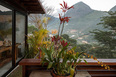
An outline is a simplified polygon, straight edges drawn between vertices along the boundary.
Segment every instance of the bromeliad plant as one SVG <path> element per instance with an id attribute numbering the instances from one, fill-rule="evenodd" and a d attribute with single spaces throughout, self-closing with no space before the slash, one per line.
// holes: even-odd
<path id="1" fill-rule="evenodd" d="M 55 74 L 62 76 L 64 76 L 68 75 L 73 76 L 74 74 L 76 65 L 80 63 L 82 61 L 81 57 L 83 56 L 81 54 L 84 52 L 80 53 L 76 52 L 76 53 L 74 52 L 76 47 L 71 47 L 70 44 L 65 41 L 60 37 L 58 36 L 53 36 L 51 42 L 52 40 L 51 44 L 50 44 L 47 46 L 41 47 L 41 49 L 43 52 L 42 63 L 45 64 L 43 63 L 48 63 L 48 69 L 52 68 Z M 84 61 L 87 63 L 85 59 Z M 76 60 L 79 59 L 78 61 Z"/>

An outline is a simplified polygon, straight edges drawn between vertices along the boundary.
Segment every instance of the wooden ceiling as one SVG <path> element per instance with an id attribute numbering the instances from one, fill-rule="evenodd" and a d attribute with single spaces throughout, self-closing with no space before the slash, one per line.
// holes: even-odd
<path id="1" fill-rule="evenodd" d="M 45 12 L 44 8 L 43 8 L 41 3 L 40 0 L 3 0 L 7 2 L 15 7 L 17 7 L 19 10 L 19 8 L 24 10 L 25 11 L 30 14 L 31 13 L 39 13 L 44 14 Z"/>

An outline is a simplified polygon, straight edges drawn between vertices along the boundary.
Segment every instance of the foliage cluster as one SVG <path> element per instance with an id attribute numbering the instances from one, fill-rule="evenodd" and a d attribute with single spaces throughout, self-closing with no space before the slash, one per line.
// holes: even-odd
<path id="1" fill-rule="evenodd" d="M 108 12 L 109 15 L 107 16 L 102 17 L 101 21 L 102 22 L 98 24 L 101 24 L 104 28 L 106 30 L 99 30 L 97 29 L 90 32 L 94 34 L 94 40 L 95 38 L 98 42 L 99 44 L 99 48 L 98 46 L 95 51 L 100 51 L 99 54 L 101 51 L 101 55 L 103 53 L 108 54 L 105 56 L 109 58 L 116 57 L 115 54 L 116 56 L 116 12 Z"/>

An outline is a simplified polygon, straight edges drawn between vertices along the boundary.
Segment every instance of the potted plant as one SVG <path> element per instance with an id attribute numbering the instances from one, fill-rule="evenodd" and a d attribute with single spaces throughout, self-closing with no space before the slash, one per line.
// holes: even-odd
<path id="1" fill-rule="evenodd" d="M 86 61 L 87 60 L 82 59 L 82 56 L 83 52 L 79 53 L 80 52 L 75 52 L 76 47 L 74 47 L 70 46 L 70 43 L 67 43 L 67 42 L 63 40 L 64 39 L 58 36 L 53 36 L 51 41 L 52 41 L 50 45 L 49 43 L 46 47 L 46 45 L 42 47 L 39 48 L 41 49 L 43 53 L 42 54 L 42 59 L 41 57 L 43 65 L 44 63 L 48 63 L 48 69 L 52 68 L 52 71 L 51 72 L 53 77 L 56 77 L 57 74 L 57 77 L 65 77 L 63 76 L 67 77 L 71 77 L 69 76 L 73 77 L 74 75 L 76 65 L 78 64 L 83 60 L 87 63 Z"/>

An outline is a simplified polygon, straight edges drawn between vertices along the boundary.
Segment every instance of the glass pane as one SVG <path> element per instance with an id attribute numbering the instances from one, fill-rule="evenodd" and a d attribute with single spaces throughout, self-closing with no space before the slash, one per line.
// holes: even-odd
<path id="1" fill-rule="evenodd" d="M 17 13 L 16 14 L 16 44 L 17 48 L 16 46 L 17 57 L 17 61 L 21 60 L 19 59 L 22 58 L 24 54 L 25 42 L 25 16 L 21 14 Z"/>
<path id="2" fill-rule="evenodd" d="M 12 11 L 9 9 L 0 5 L 0 77 L 12 67 Z"/>

